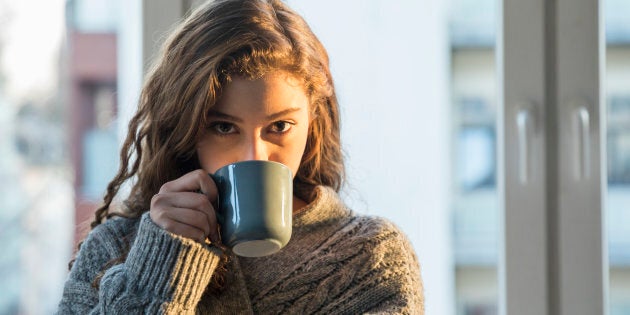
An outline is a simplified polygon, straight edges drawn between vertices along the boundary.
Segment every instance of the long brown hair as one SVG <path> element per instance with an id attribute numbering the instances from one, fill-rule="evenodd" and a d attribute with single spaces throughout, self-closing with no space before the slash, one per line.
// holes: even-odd
<path id="1" fill-rule="evenodd" d="M 285 71 L 302 80 L 305 90 L 310 98 L 311 121 L 305 151 L 294 181 L 294 190 L 299 197 L 311 201 L 314 186 L 327 185 L 338 191 L 342 185 L 344 177 L 343 158 L 340 145 L 340 133 L 338 105 L 329 68 L 328 56 L 323 46 L 303 19 L 280 0 L 211 0 L 193 12 L 174 31 L 164 44 L 162 52 L 147 75 L 140 97 L 138 109 L 129 124 L 129 131 L 122 148 L 120 169 L 108 186 L 103 205 L 97 210 L 90 228 L 94 228 L 112 216 L 138 217 L 149 209 L 152 196 L 157 193 L 162 185 L 200 167 L 194 147 L 207 123 L 207 114 L 220 97 L 223 86 L 229 82 L 232 76 L 259 77 L 271 71 Z M 112 202 L 126 181 L 132 181 L 132 187 L 121 212 L 112 210 Z"/>

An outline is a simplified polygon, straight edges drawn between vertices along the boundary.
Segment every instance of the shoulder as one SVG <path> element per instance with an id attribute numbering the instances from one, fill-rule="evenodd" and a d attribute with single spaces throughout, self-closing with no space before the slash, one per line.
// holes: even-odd
<path id="1" fill-rule="evenodd" d="M 399 272 L 413 273 L 411 277 L 416 277 L 419 269 L 419 264 L 413 247 L 406 235 L 397 225 L 382 217 L 356 215 L 328 239 L 326 252 L 334 259 L 344 259 L 352 256 L 353 268 L 359 266 L 372 274 L 376 272 Z M 397 266 L 401 269 L 391 269 L 392 266 Z"/>
<path id="2" fill-rule="evenodd" d="M 354 218 L 358 225 L 360 225 L 365 232 L 371 234 L 371 233 L 382 234 L 393 234 L 397 235 L 402 234 L 402 232 L 399 227 L 389 220 L 385 218 L 377 216 L 363 215 L 355 213 Z"/>
<path id="3" fill-rule="evenodd" d="M 316 250 L 303 256 L 303 262 L 290 277 L 283 280 L 282 285 L 269 292 L 272 297 L 297 293 L 298 287 L 302 295 L 292 303 L 292 307 L 302 313 L 338 313 L 361 314 L 365 313 L 400 314 L 423 314 L 423 291 L 418 261 L 411 245 L 404 233 L 389 220 L 378 217 L 357 215 L 353 214 L 344 224 L 335 225 L 336 231 Z"/>
<path id="4" fill-rule="evenodd" d="M 294 218 L 297 226 L 311 231 L 316 230 L 317 234 L 326 235 L 327 239 L 323 246 L 331 248 L 333 253 L 346 248 L 360 248 L 372 254 L 377 254 L 385 248 L 403 255 L 413 254 L 413 249 L 407 237 L 399 227 L 388 219 L 377 216 L 363 215 L 349 209 L 332 188 L 318 185 L 314 191 L 315 199 L 303 213 Z M 332 234 L 322 233 L 322 230 L 335 230 Z"/>
<path id="5" fill-rule="evenodd" d="M 377 246 L 392 246 L 399 249 L 413 251 L 410 242 L 405 234 L 396 224 L 385 218 L 376 216 L 358 215 L 354 214 L 353 218 L 351 222 L 343 235 L 339 235 L 342 242 L 359 243 L 365 243 L 368 247 Z M 399 246 L 404 245 L 403 248 Z"/>
<path id="6" fill-rule="evenodd" d="M 350 235 L 348 239 L 355 239 L 357 243 L 362 243 L 364 251 L 369 252 L 369 260 L 372 266 L 377 269 L 381 269 L 388 272 L 395 272 L 399 271 L 405 273 L 411 277 L 419 276 L 419 263 L 414 249 L 406 234 L 395 224 L 389 220 L 381 217 L 371 216 L 357 216 L 355 220 L 358 227 L 356 235 Z M 400 267 L 401 270 L 391 269 L 396 266 Z"/>
<path id="7" fill-rule="evenodd" d="M 420 266 L 415 252 L 411 243 L 405 234 L 397 225 L 382 217 L 358 215 L 354 218 L 351 229 L 339 236 L 340 241 L 335 249 L 341 256 L 345 256 L 344 251 L 354 252 L 355 258 L 353 263 L 347 266 L 355 272 L 355 299 L 369 307 L 370 311 L 382 310 L 386 312 L 420 312 L 423 307 L 423 287 L 420 274 Z"/>

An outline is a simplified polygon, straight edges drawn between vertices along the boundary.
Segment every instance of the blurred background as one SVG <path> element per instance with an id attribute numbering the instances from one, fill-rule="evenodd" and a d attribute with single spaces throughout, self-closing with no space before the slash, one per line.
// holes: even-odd
<path id="1" fill-rule="evenodd" d="M 497 187 L 497 109 L 500 84 L 497 80 L 496 40 L 499 6 L 495 0 L 346 1 L 325 6 L 318 1 L 292 0 L 287 1 L 303 15 L 328 49 L 342 109 L 343 137 L 346 152 L 349 182 L 343 193 L 348 203 L 358 211 L 386 216 L 402 227 L 412 240 L 423 266 L 428 314 L 489 315 L 498 314 L 498 280 L 500 205 Z M 56 308 L 67 272 L 67 265 L 118 165 L 118 149 L 140 88 L 143 68 L 151 54 L 139 33 L 145 16 L 149 13 L 140 0 L 0 0 L 0 314 L 51 314 Z M 606 40 L 604 88 L 607 148 L 605 153 L 607 166 L 605 204 L 609 281 L 606 293 L 609 315 L 630 314 L 630 18 L 630 1 L 610 0 L 603 2 Z M 178 1 L 183 13 L 200 1 Z M 157 43 L 168 27 L 148 36 Z M 172 25 L 173 20 L 164 20 L 164 26 Z"/>

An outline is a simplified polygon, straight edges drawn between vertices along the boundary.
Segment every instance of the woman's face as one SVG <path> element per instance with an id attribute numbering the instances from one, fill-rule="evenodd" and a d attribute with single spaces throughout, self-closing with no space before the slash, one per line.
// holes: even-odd
<path id="1" fill-rule="evenodd" d="M 222 166 L 235 162 L 249 160 L 268 160 L 282 163 L 289 167 L 295 176 L 299 167 L 306 144 L 310 119 L 309 110 L 309 101 L 300 81 L 285 72 L 272 72 L 258 79 L 251 80 L 235 76 L 223 89 L 223 94 L 209 114 L 209 124 L 201 140 L 196 144 L 198 158 L 203 169 L 211 174 Z"/>

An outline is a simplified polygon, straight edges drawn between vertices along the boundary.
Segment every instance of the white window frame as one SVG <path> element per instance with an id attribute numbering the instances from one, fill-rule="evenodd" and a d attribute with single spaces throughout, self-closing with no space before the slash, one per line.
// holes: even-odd
<path id="1" fill-rule="evenodd" d="M 596 0 L 581 0 L 533 1 L 505 0 L 503 4 L 502 29 L 499 37 L 498 54 L 503 87 L 501 100 L 503 113 L 499 115 L 500 137 L 500 189 L 504 211 L 503 253 L 500 264 L 500 314 L 547 314 L 552 315 L 585 314 L 606 314 L 604 285 L 607 281 L 602 193 L 607 186 L 601 175 L 604 168 L 605 118 L 601 92 L 601 80 L 603 69 L 604 43 L 600 3 Z"/>

